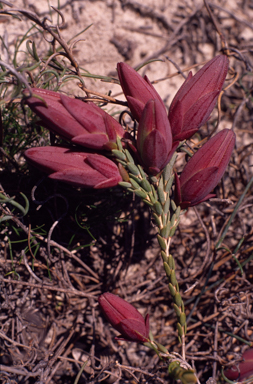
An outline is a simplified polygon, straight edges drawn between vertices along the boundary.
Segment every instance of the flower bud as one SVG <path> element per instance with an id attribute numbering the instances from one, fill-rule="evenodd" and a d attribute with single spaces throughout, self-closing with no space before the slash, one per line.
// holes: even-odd
<path id="1" fill-rule="evenodd" d="M 190 138 L 208 119 L 214 107 L 225 80 L 227 74 L 229 62 L 228 58 L 224 55 L 220 55 L 207 62 L 193 77 L 191 71 L 187 78 L 176 94 L 171 104 L 169 111 L 169 117 L 174 141 L 181 141 Z"/>
<path id="2" fill-rule="evenodd" d="M 143 111 L 138 128 L 137 139 L 137 149 L 142 162 L 148 173 L 155 175 L 163 169 L 169 161 L 178 143 L 172 144 L 172 137 L 170 125 L 166 112 L 158 100 L 149 100 L 147 103 Z"/>
<path id="3" fill-rule="evenodd" d="M 197 151 L 189 161 L 184 168 L 179 180 L 176 174 L 176 188 L 175 192 L 176 196 L 176 204 L 181 206 L 182 209 L 196 205 L 210 198 L 215 196 L 215 194 L 209 194 L 216 186 L 222 177 L 228 164 L 235 144 L 235 136 L 234 132 L 228 129 L 224 129 L 210 139 Z"/>
<path id="4" fill-rule="evenodd" d="M 224 373 L 226 377 L 230 380 L 233 380 L 240 381 L 249 379 L 252 376 L 253 379 L 253 348 L 250 348 L 243 353 L 242 358 L 243 359 L 237 366 L 235 365 L 230 368 L 226 369 Z"/>
<path id="5" fill-rule="evenodd" d="M 68 140 L 70 140 L 74 143 L 93 149 L 105 149 L 109 150 L 117 148 L 116 141 L 118 137 L 122 138 L 125 133 L 123 128 L 115 119 L 93 103 L 85 103 L 80 100 L 71 98 L 62 94 L 52 91 L 37 88 L 33 88 L 33 96 L 27 99 L 26 102 L 29 106 L 41 119 L 44 126 L 53 132 Z"/>
<path id="6" fill-rule="evenodd" d="M 149 341 L 149 315 L 146 315 L 145 321 L 142 315 L 138 312 L 136 308 L 121 298 L 113 294 L 107 292 L 103 294 L 99 297 L 99 303 L 102 310 L 107 319 L 110 323 L 121 335 L 116 339 L 121 339 L 129 341 L 138 342 L 145 342 Z"/>
<path id="7" fill-rule="evenodd" d="M 102 155 L 81 152 L 62 147 L 46 146 L 48 147 L 41 147 L 31 148 L 25 151 L 25 157 L 36 167 L 49 174 L 50 179 L 62 181 L 79 187 L 83 187 L 99 189 L 112 187 L 117 185 L 122 179 L 116 164 Z"/>
<path id="8" fill-rule="evenodd" d="M 138 121 L 140 120 L 142 113 L 147 102 L 151 99 L 158 100 L 162 108 L 166 111 L 164 104 L 161 98 L 147 77 L 148 76 L 143 77 L 139 74 L 131 67 L 125 63 L 117 63 L 117 69 L 119 78 L 122 89 L 127 99 L 129 107 L 135 119 Z"/>

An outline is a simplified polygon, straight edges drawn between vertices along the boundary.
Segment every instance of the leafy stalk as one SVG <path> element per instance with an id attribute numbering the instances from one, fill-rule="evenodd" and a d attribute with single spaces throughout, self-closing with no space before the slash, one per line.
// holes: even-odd
<path id="1" fill-rule="evenodd" d="M 118 142 L 118 149 L 112 151 L 117 160 L 120 164 L 121 173 L 124 181 L 118 184 L 140 197 L 144 203 L 145 203 L 151 208 L 154 220 L 158 229 L 157 237 L 161 250 L 161 255 L 163 260 L 165 272 L 168 278 L 168 286 L 173 302 L 173 306 L 177 316 L 177 326 L 179 338 L 182 344 L 182 356 L 185 361 L 185 348 L 186 318 L 184 304 L 179 289 L 179 285 L 176 278 L 175 265 L 175 261 L 169 250 L 171 239 L 174 234 L 179 222 L 181 210 L 171 198 L 171 190 L 174 178 L 173 167 L 176 160 L 177 154 L 175 153 L 161 174 L 157 176 L 148 178 L 141 165 L 136 165 L 134 160 L 129 151 L 123 148 L 119 139 Z"/>

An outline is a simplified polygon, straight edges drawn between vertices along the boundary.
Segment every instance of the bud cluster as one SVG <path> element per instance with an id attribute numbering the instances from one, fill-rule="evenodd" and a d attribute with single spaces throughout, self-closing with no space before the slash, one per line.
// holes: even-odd
<path id="1" fill-rule="evenodd" d="M 132 115 L 138 124 L 137 138 L 129 136 L 115 119 L 93 103 L 71 98 L 56 92 L 35 88 L 30 98 L 24 90 L 27 105 L 41 118 L 41 124 L 54 133 L 70 142 L 69 147 L 48 147 L 30 148 L 25 153 L 26 158 L 35 166 L 48 173 L 50 178 L 66 182 L 79 187 L 96 188 L 108 188 L 118 185 L 137 195 L 151 208 L 154 220 L 158 230 L 157 236 L 175 312 L 177 316 L 177 326 L 179 338 L 183 345 L 187 327 L 184 304 L 180 292 L 175 270 L 175 261 L 169 251 L 171 239 L 179 223 L 181 210 L 194 206 L 214 196 L 212 192 L 225 172 L 235 144 L 235 136 L 232 130 L 224 129 L 207 141 L 201 148 L 197 150 L 186 164 L 180 176 L 174 171 L 177 155 L 186 140 L 192 137 L 209 118 L 224 84 L 228 69 L 228 57 L 220 55 L 211 60 L 194 76 L 190 73 L 172 101 L 168 114 L 161 98 L 147 77 L 142 77 L 132 68 L 124 63 L 119 63 L 117 68 L 120 84 L 127 100 Z M 167 355 L 166 349 L 154 341 L 149 330 L 149 317 L 144 318 L 133 306 L 117 296 L 106 292 L 99 299 L 100 307 L 110 323 L 121 335 L 124 340 L 140 342 L 154 349 L 158 355 L 161 351 Z M 182 368 L 178 362 L 174 360 L 169 367 L 169 373 L 184 384 L 197 383 L 193 370 Z M 185 351 L 183 346 L 181 355 L 185 360 Z M 175 181 L 174 196 L 171 192 Z M 234 376 L 228 371 L 226 376 Z M 244 364 L 241 370 L 246 369 Z"/>
<path id="2" fill-rule="evenodd" d="M 210 61 L 194 76 L 190 73 L 172 101 L 168 114 L 161 98 L 147 77 L 142 77 L 132 68 L 123 62 L 117 66 L 120 83 L 132 114 L 139 124 L 136 139 L 131 141 L 121 125 L 112 117 L 92 102 L 86 103 L 49 90 L 34 88 L 32 96 L 26 99 L 26 103 L 41 118 L 41 124 L 71 143 L 70 148 L 57 147 L 33 148 L 26 151 L 25 155 L 28 160 L 50 174 L 52 178 L 83 187 L 106 188 L 122 183 L 122 169 L 120 172 L 114 162 L 122 163 L 129 175 L 131 186 L 122 184 L 123 187 L 127 187 L 152 206 L 155 215 L 165 209 L 166 216 L 169 202 L 164 202 L 162 179 L 155 189 L 148 181 L 154 176 L 158 179 L 181 142 L 189 138 L 207 121 L 220 93 L 228 70 L 228 60 L 226 56 L 220 55 Z M 234 133 L 229 130 L 222 130 L 195 153 L 184 169 L 180 177 L 175 172 L 175 203 L 183 208 L 195 205 L 215 195 L 209 194 L 217 184 L 225 171 L 235 143 Z M 167 237 L 171 230 L 163 218 L 162 236 Z M 124 154 L 122 143 L 129 142 L 129 149 Z M 87 148 L 90 152 L 82 152 L 81 147 Z M 108 158 L 109 151 L 113 154 L 115 158 Z M 125 183 L 127 177 L 123 177 Z"/>

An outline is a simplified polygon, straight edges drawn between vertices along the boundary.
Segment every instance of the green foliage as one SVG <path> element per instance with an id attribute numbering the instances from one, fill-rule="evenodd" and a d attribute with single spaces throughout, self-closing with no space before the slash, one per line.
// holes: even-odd
<path id="1" fill-rule="evenodd" d="M 177 380 L 181 380 L 182 384 L 193 384 L 197 383 L 197 379 L 193 370 L 191 369 L 185 369 L 181 367 L 179 362 L 175 361 L 169 364 L 168 370 L 169 374 Z"/>

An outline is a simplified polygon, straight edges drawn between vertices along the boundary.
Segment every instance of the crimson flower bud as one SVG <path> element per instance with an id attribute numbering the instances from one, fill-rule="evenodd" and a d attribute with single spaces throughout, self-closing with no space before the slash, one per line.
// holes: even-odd
<path id="1" fill-rule="evenodd" d="M 93 149 L 105 149 L 109 150 L 117 148 L 116 141 L 118 137 L 122 138 L 125 132 L 121 125 L 115 119 L 93 103 L 85 103 L 80 100 L 71 98 L 62 94 L 52 91 L 37 88 L 33 88 L 33 96 L 27 99 L 26 102 L 29 106 L 41 119 L 44 126 L 50 130 L 64 138 L 69 140 L 73 143 Z M 36 95 L 43 99 L 44 101 L 36 97 Z"/>
<path id="2" fill-rule="evenodd" d="M 176 196 L 175 200 L 177 205 L 180 205 L 182 209 L 196 205 L 210 198 L 215 196 L 215 194 L 210 194 L 222 177 L 228 164 L 235 144 L 235 136 L 234 132 L 228 129 L 224 129 L 218 133 L 205 143 L 193 156 L 189 161 L 184 168 L 179 180 L 176 174 L 176 187 L 175 192 Z"/>
<path id="3" fill-rule="evenodd" d="M 98 300 L 103 313 L 112 326 L 119 332 L 121 333 L 119 339 L 136 342 L 145 342 L 149 341 L 149 315 L 146 315 L 145 320 L 135 307 L 130 304 L 123 299 L 108 292 L 101 295 Z"/>
<path id="4" fill-rule="evenodd" d="M 171 126 L 173 138 L 174 141 L 181 141 L 190 138 L 208 119 L 214 107 L 225 80 L 227 74 L 229 62 L 228 58 L 224 55 L 220 55 L 207 62 L 193 77 L 191 71 L 187 78 L 176 94 L 171 104 L 169 111 L 169 119 Z"/>
<path id="5" fill-rule="evenodd" d="M 226 377 L 230 380 L 242 381 L 242 380 L 250 378 L 253 374 L 253 348 L 251 348 L 247 350 L 242 354 L 242 359 L 243 359 L 237 366 L 235 365 L 230 368 L 226 369 L 224 373 Z"/>
<path id="6" fill-rule="evenodd" d="M 143 111 L 146 103 L 151 99 L 159 101 L 163 109 L 166 110 L 163 102 L 161 98 L 149 80 L 147 76 L 144 76 L 144 78 L 139 74 L 131 67 L 127 64 L 122 62 L 117 64 L 117 69 L 120 82 L 123 91 L 127 99 L 129 107 L 135 119 L 139 121 Z"/>
<path id="7" fill-rule="evenodd" d="M 107 158 L 101 155 L 89 153 L 86 153 L 62 147 L 46 146 L 48 147 L 41 147 L 31 148 L 25 151 L 25 157 L 36 167 L 49 174 L 50 179 L 62 181 L 79 187 L 83 187 L 99 189 L 112 187 L 117 185 L 122 179 L 116 164 Z"/>
<path id="8" fill-rule="evenodd" d="M 137 150 L 142 162 L 148 173 L 155 175 L 163 169 L 169 161 L 178 143 L 172 144 L 172 135 L 169 121 L 167 117 L 167 113 L 158 100 L 149 100 L 147 103 L 143 111 L 138 128 L 137 139 Z"/>

